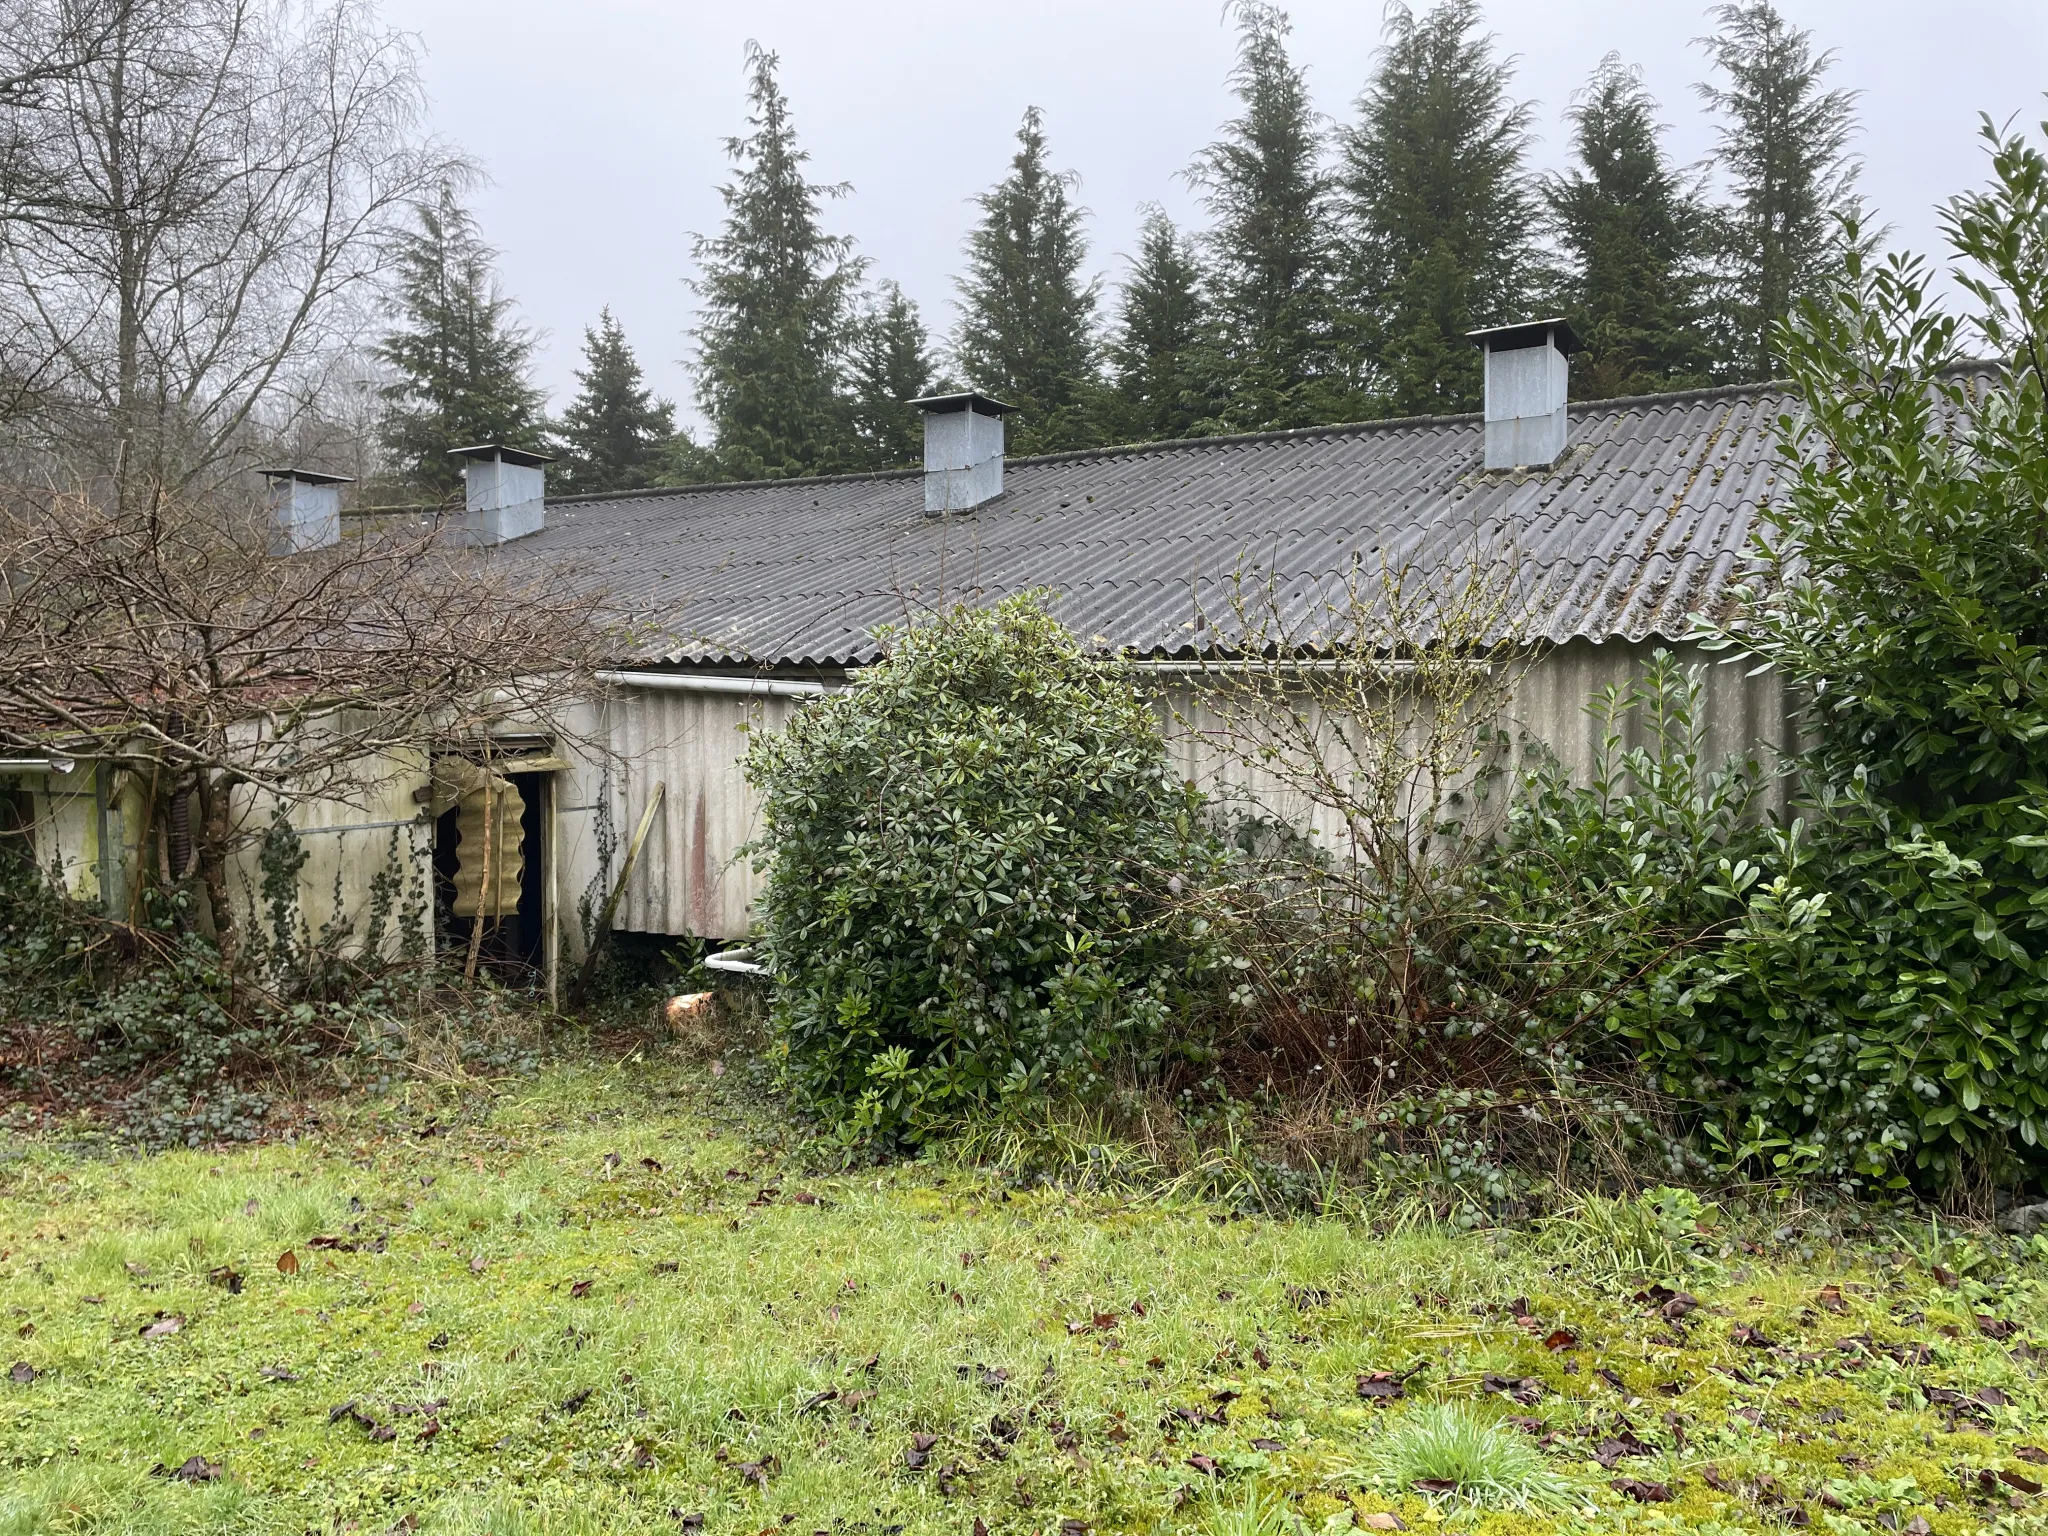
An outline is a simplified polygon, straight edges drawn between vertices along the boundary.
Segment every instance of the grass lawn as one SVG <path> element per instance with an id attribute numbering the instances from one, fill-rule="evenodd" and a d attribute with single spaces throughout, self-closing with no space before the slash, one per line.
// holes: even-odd
<path id="1" fill-rule="evenodd" d="M 490 1099 L 394 1098 L 351 1110 L 296 1145 L 97 1159 L 19 1136 L 0 1148 L 0 1531 L 796 1532 L 1261 1532 L 1378 1529 L 1479 1533 L 1578 1530 L 2019 1532 L 2048 1529 L 2048 1494 L 2035 1499 L 2048 1413 L 2032 1342 L 2048 1347 L 2048 1258 L 1911 1225 L 1854 1243 L 1781 1227 L 1683 1274 L 1633 1274 L 1602 1223 L 1541 1236 L 1250 1217 L 1194 1201 L 1005 1189 L 993 1175 L 928 1163 L 822 1176 L 786 1160 L 766 1112 L 736 1110 L 702 1066 L 638 1060 L 546 1072 Z"/>

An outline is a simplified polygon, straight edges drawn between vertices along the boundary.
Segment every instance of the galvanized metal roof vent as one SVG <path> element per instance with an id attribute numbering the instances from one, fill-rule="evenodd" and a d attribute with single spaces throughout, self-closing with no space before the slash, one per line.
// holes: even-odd
<path id="1" fill-rule="evenodd" d="M 1484 354 L 1484 466 L 1489 470 L 1552 465 L 1562 454 L 1567 440 L 1568 357 L 1580 347 L 1571 325 L 1561 317 L 1467 332 Z"/>
<path id="2" fill-rule="evenodd" d="M 283 556 L 335 546 L 340 538 L 340 486 L 351 483 L 353 478 L 291 467 L 258 469 L 269 483 L 269 507 L 274 526 L 271 543 L 272 554 Z"/>
<path id="3" fill-rule="evenodd" d="M 964 392 L 916 399 L 908 402 L 923 412 L 925 463 L 925 512 L 936 515 L 978 507 L 1000 495 L 1003 488 L 1004 442 L 1003 417 L 1017 408 L 976 392 Z"/>
<path id="4" fill-rule="evenodd" d="M 492 547 L 539 531 L 545 526 L 544 467 L 554 456 L 492 444 L 480 444 L 452 449 L 450 454 L 469 460 L 463 471 L 465 483 L 465 507 L 463 513 L 449 523 L 448 533 L 451 543 Z"/>

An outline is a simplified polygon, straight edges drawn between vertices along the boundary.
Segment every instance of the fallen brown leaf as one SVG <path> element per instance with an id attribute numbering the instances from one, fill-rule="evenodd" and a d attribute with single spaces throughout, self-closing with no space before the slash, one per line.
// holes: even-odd
<path id="1" fill-rule="evenodd" d="M 197 1483 L 217 1481 L 222 1473 L 221 1465 L 209 1462 L 204 1456 L 194 1455 L 176 1469 L 167 1471 L 160 1463 L 152 1469 L 154 1475 L 165 1476 L 175 1480 Z"/>
<path id="2" fill-rule="evenodd" d="M 1619 1435 L 1603 1439 L 1595 1448 L 1595 1458 L 1603 1467 L 1611 1470 L 1622 1457 L 1651 1456 L 1658 1452 L 1655 1444 L 1641 1440 L 1632 1430 L 1625 1429 Z"/>
<path id="3" fill-rule="evenodd" d="M 1611 1485 L 1617 1492 L 1640 1503 L 1668 1503 L 1673 1499 L 1672 1489 L 1666 1484 L 1631 1478 L 1620 1478 L 1612 1481 Z"/>

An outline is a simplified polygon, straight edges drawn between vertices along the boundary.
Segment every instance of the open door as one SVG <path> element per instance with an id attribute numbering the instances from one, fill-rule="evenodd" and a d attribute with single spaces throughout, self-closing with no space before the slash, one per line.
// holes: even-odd
<path id="1" fill-rule="evenodd" d="M 480 760 L 448 759 L 436 768 L 436 816 L 433 855 L 437 935 L 443 955 L 456 960 L 466 956 L 478 924 L 483 925 L 479 959 L 513 983 L 530 986 L 543 977 L 551 956 L 547 940 L 550 921 L 549 877 L 553 768 L 517 756 L 493 762 L 487 775 Z"/>

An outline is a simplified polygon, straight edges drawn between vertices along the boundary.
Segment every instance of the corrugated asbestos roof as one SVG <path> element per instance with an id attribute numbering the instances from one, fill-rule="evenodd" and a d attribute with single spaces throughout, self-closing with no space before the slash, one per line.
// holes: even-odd
<path id="1" fill-rule="evenodd" d="M 835 665 L 874 658 L 874 629 L 959 600 L 983 601 L 1035 587 L 1056 591 L 1055 612 L 1075 631 L 1107 647 L 1169 657 L 1235 637 L 1231 615 L 1247 592 L 1299 640 L 1344 607 L 1345 571 L 1371 590 L 1397 572 L 1412 594 L 1478 562 L 1505 575 L 1509 621 L 1531 640 L 1680 638 L 1697 614 L 1726 612 L 1730 587 L 1747 572 L 1751 532 L 1780 472 L 1773 427 L 1792 399 L 1767 385 L 1572 406 L 1567 453 L 1548 470 L 1485 473 L 1481 466 L 1481 424 L 1476 415 L 1215 439 L 1010 460 L 1002 497 L 972 512 L 935 520 L 923 514 L 921 472 L 699 487 L 550 502 L 545 529 L 506 550 L 565 564 L 604 585 L 618 605 L 648 621 L 657 635 L 634 660 L 699 665 Z"/>

